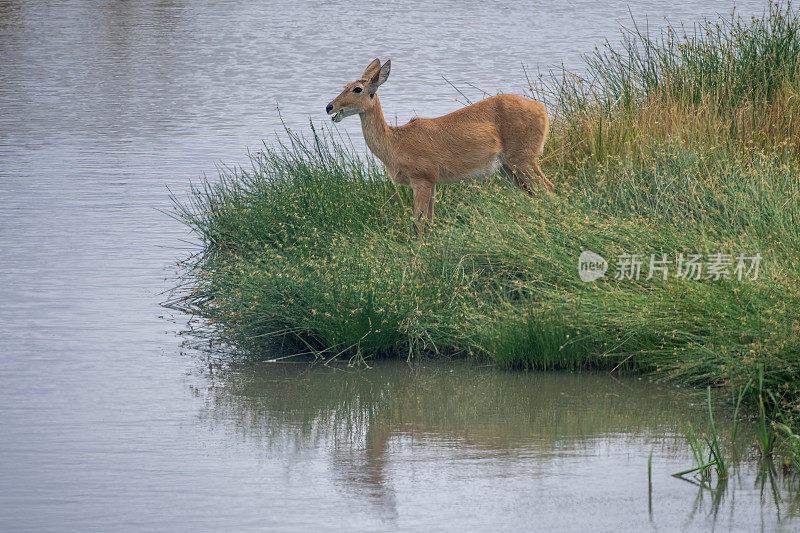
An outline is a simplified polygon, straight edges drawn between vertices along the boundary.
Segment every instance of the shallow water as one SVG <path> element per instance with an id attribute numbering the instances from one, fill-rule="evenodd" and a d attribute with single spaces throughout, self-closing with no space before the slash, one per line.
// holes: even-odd
<path id="1" fill-rule="evenodd" d="M 697 506 L 698 490 L 667 475 L 687 463 L 687 449 L 674 435 L 703 406 L 687 407 L 680 392 L 633 381 L 597 377 L 506 374 L 459 364 L 414 369 L 392 364 L 356 374 L 279 365 L 208 372 L 198 355 L 181 348 L 183 317 L 168 317 L 160 306 L 174 262 L 193 249 L 185 230 L 161 211 L 169 208 L 167 187 L 179 194 L 218 162 L 237 162 L 285 125 L 306 132 L 309 118 L 326 125 L 323 106 L 375 56 L 393 59 L 392 79 L 381 90 L 387 119 L 402 123 L 415 114 L 431 117 L 458 108 L 461 97 L 442 77 L 476 100 L 485 91 L 521 92 L 527 85 L 522 64 L 533 73 L 562 64 L 577 66 L 579 56 L 606 38 L 616 39 L 618 23 L 630 23 L 627 2 L 476 2 L 468 8 L 455 2 L 321 4 L 301 1 L 265 4 L 229 1 L 53 2 L 0 0 L 0 530 L 214 529 L 315 528 L 347 523 L 355 529 L 501 527 L 547 524 L 561 513 L 574 525 L 647 525 L 646 457 L 654 453 L 653 525 L 709 527 L 709 494 Z M 742 480 L 726 490 L 716 525 L 786 525 L 786 503 L 779 514 L 769 496 L 761 499 L 754 471 L 744 467 Z M 730 11 L 731 2 L 630 2 L 635 19 L 662 26 L 664 16 L 690 24 L 704 15 Z M 363 150 L 357 119 L 348 119 L 335 130 Z M 737 2 L 742 14 L 760 14 L 762 2 Z"/>
<path id="2" fill-rule="evenodd" d="M 309 530 L 333 517 L 343 529 L 395 528 L 416 530 L 473 528 L 523 530 L 535 523 L 538 529 L 614 530 L 618 525 L 633 530 L 686 527 L 755 530 L 766 524 L 771 528 L 796 508 L 798 501 L 774 499 L 770 490 L 784 490 L 781 476 L 758 478 L 752 463 L 745 461 L 724 489 L 709 490 L 670 475 L 693 466 L 684 435 L 687 423 L 704 432 L 707 428 L 704 395 L 634 379 L 619 379 L 603 374 L 509 373 L 474 364 L 428 361 L 421 364 L 381 363 L 368 371 L 339 368 L 310 368 L 301 364 L 265 364 L 208 373 L 207 405 L 199 415 L 200 423 L 230 435 L 230 441 L 262 455 L 262 474 L 279 493 L 274 501 L 265 502 L 265 525 L 286 526 L 285 515 L 293 516 L 292 526 Z M 653 487 L 649 494 L 647 468 L 652 453 Z M 301 498 L 291 488 L 306 492 Z"/>

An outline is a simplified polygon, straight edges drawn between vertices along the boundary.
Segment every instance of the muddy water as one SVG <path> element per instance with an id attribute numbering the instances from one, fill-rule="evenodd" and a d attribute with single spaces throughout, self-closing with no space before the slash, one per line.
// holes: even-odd
<path id="1" fill-rule="evenodd" d="M 323 106 L 375 56 L 393 59 L 392 79 L 381 89 L 386 116 L 392 122 L 453 111 L 462 98 L 443 78 L 475 100 L 485 91 L 521 92 L 527 85 L 522 64 L 532 73 L 559 65 L 578 66 L 579 57 L 605 38 L 616 39 L 618 24 L 647 18 L 652 29 L 664 24 L 664 17 L 690 25 L 702 16 L 731 10 L 729 2 L 459 2 L 349 3 L 144 0 L 139 2 L 0 0 L 0 530 L 207 530 L 322 529 L 347 524 L 356 529 L 437 529 L 545 527 L 560 519 L 577 528 L 594 524 L 672 528 L 791 526 L 786 492 L 779 511 L 765 484 L 764 496 L 751 461 L 718 496 L 667 475 L 687 465 L 688 450 L 679 435 L 687 418 L 702 416 L 702 406 L 678 391 L 640 382 L 590 376 L 506 374 L 459 363 L 413 368 L 394 363 L 358 373 L 275 365 L 209 371 L 202 356 L 181 347 L 185 318 L 167 316 L 161 306 L 173 263 L 193 249 L 185 230 L 161 211 L 169 208 L 167 186 L 179 196 L 204 173 L 213 174 L 216 162 L 234 163 L 282 129 L 307 130 L 309 119 L 327 123 Z M 351 118 L 336 130 L 362 148 L 357 120 Z M 646 461 L 653 452 L 653 515 L 647 508 Z M 743 15 L 761 13 L 762 2 L 737 2 Z"/>

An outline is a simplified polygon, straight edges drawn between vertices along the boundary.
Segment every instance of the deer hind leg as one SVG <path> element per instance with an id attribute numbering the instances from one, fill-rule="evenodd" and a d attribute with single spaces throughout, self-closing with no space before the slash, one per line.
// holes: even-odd
<path id="1" fill-rule="evenodd" d="M 434 190 L 435 186 L 428 181 L 422 180 L 412 181 L 414 212 L 414 226 L 416 234 L 423 234 L 426 223 L 432 220 L 433 216 Z"/>

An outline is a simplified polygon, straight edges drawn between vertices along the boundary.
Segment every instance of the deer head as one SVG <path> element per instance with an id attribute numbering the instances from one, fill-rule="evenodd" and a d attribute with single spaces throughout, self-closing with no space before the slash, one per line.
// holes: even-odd
<path id="1" fill-rule="evenodd" d="M 375 96 L 377 90 L 388 78 L 392 64 L 389 59 L 382 66 L 379 59 L 374 59 L 366 69 L 360 79 L 347 84 L 341 94 L 326 106 L 327 115 L 332 115 L 332 121 L 337 124 L 345 117 L 364 112 L 371 108 L 376 103 Z"/>

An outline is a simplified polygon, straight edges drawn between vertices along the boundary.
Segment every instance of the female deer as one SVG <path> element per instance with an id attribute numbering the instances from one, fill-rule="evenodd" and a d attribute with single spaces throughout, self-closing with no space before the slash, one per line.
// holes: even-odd
<path id="1" fill-rule="evenodd" d="M 403 126 L 392 127 L 385 122 L 376 90 L 389 78 L 391 61 L 382 64 L 377 58 L 366 69 L 362 78 L 348 84 L 342 93 L 325 107 L 335 124 L 350 115 L 359 114 L 366 143 L 375 156 L 383 162 L 393 183 L 410 185 L 413 189 L 415 230 L 422 232 L 426 221 L 432 221 L 435 187 L 437 183 L 448 183 L 489 176 L 501 169 L 511 175 L 515 183 L 528 194 L 533 194 L 528 180 L 534 178 L 550 193 L 556 188 L 544 175 L 536 160 L 542 153 L 549 123 L 544 104 L 514 95 L 494 96 L 441 117 L 432 119 L 414 118 Z"/>

